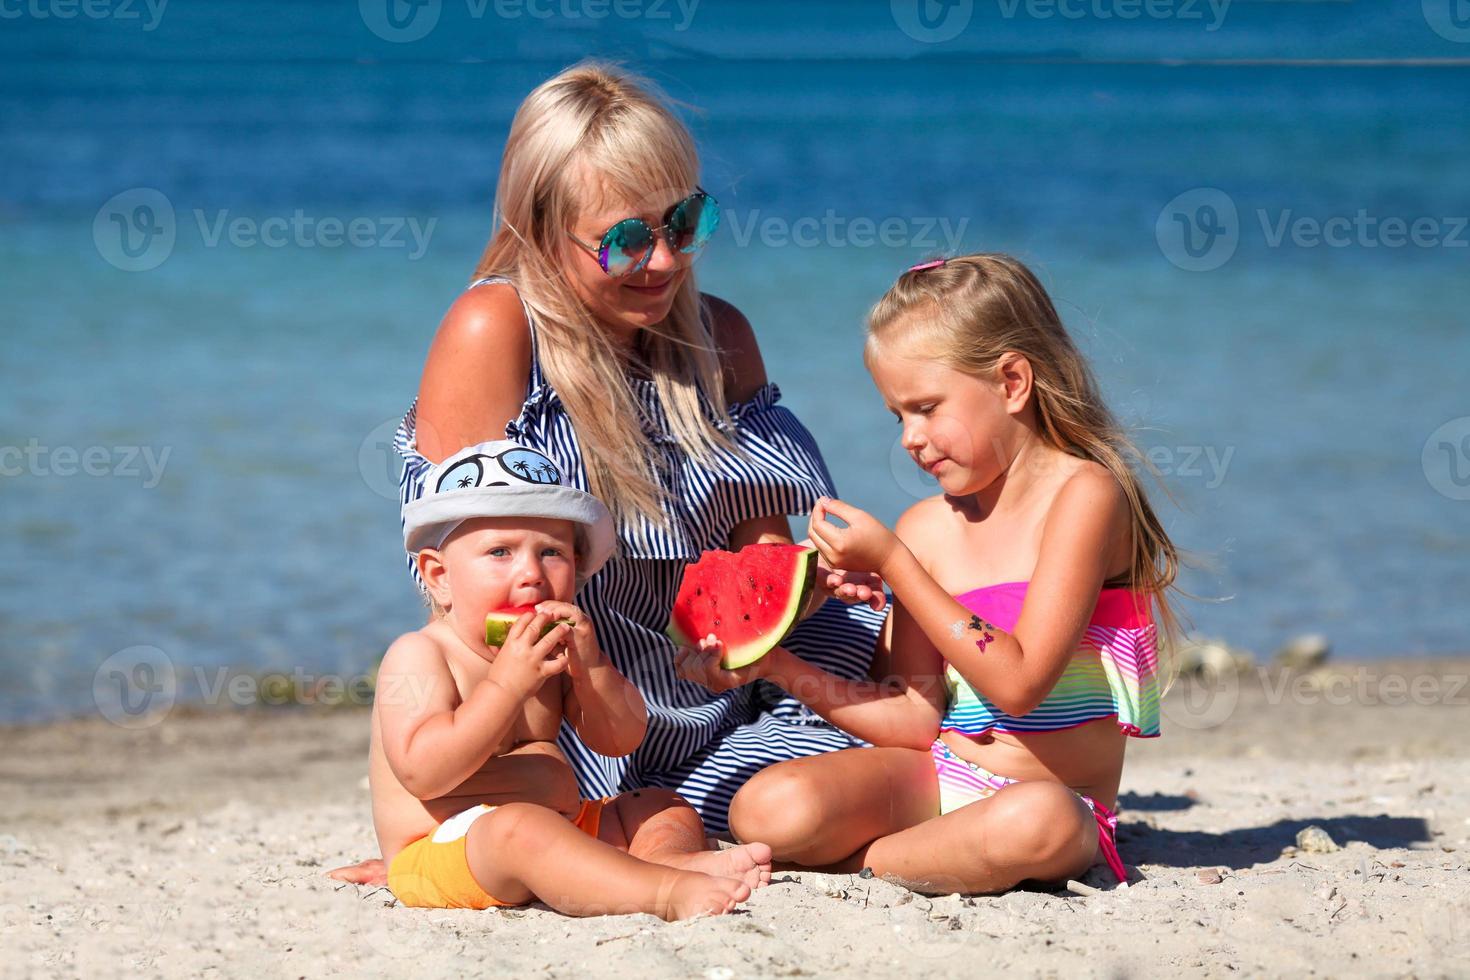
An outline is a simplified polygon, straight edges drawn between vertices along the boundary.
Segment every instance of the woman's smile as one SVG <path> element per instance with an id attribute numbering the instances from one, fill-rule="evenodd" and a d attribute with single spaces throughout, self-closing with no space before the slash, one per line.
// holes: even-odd
<path id="1" fill-rule="evenodd" d="M 640 295 L 651 298 L 661 297 L 670 289 L 676 277 L 671 275 L 659 283 L 637 285 L 630 283 L 623 283 L 624 287 Z"/>

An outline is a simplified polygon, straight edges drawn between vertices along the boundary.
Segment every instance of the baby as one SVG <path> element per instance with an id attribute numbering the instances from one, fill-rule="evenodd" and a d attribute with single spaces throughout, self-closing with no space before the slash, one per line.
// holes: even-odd
<path id="1" fill-rule="evenodd" d="M 640 745 L 648 722 L 642 697 L 601 652 L 590 619 L 570 602 L 577 587 L 604 564 L 614 548 L 613 521 L 603 504 L 585 491 L 561 485 L 557 466 L 541 453 L 502 440 L 460 450 L 429 471 L 424 496 L 406 506 L 404 536 L 436 609 L 430 624 L 393 642 L 379 670 L 371 733 L 370 780 L 374 823 L 393 894 L 407 906 L 480 909 L 539 901 L 569 915 L 648 912 L 670 920 L 730 911 L 770 878 L 770 849 L 761 843 L 710 852 L 699 814 L 670 790 L 646 789 L 603 800 L 579 800 L 574 775 L 555 742 L 564 718 L 594 752 L 624 756 Z M 533 607 L 518 618 L 500 647 L 486 645 L 486 614 L 514 607 Z"/>

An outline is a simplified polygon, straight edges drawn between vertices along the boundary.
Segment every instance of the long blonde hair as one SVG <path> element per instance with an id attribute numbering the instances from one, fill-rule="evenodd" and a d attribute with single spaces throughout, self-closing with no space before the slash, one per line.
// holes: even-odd
<path id="1" fill-rule="evenodd" d="M 1040 436 L 1047 444 L 1072 456 L 1105 466 L 1124 490 L 1131 514 L 1131 558 L 1128 587 L 1149 595 L 1157 605 L 1163 651 L 1177 634 L 1177 619 L 1166 594 L 1174 587 L 1180 564 L 1180 554 L 1153 510 L 1134 465 L 1153 470 L 1106 405 L 1090 367 L 1068 333 L 1044 287 L 1024 264 L 1008 255 L 983 253 L 948 259 L 942 265 L 906 271 L 870 311 L 865 359 L 902 329 L 907 339 L 952 369 L 980 377 L 991 377 L 1003 355 L 1013 351 L 1027 357 L 1033 373 L 1032 397 Z M 1172 666 L 1161 663 L 1162 676 L 1172 681 Z"/>
<path id="2" fill-rule="evenodd" d="M 583 176 L 594 172 L 607 181 L 607 188 L 632 200 L 668 204 L 698 184 L 699 160 L 691 135 L 649 84 L 612 65 L 583 61 L 539 85 L 521 104 L 511 125 L 496 190 L 494 231 L 476 269 L 475 278 L 499 275 L 511 280 L 536 319 L 540 364 L 575 426 L 591 492 L 600 497 L 620 520 L 639 517 L 663 524 L 668 511 L 643 430 L 641 411 L 629 383 L 626 361 L 566 280 L 560 259 L 579 210 L 589 203 Z M 674 439 L 689 456 L 702 462 L 730 443 L 711 420 L 729 422 L 719 360 L 692 271 L 683 279 L 666 320 L 639 333 L 637 348 L 650 372 Z"/>

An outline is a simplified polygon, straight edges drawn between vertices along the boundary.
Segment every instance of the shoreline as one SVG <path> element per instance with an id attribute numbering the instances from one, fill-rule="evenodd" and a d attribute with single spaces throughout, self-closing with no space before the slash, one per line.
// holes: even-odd
<path id="1" fill-rule="evenodd" d="M 23 720 L 0 720 L 0 736 L 55 726 L 81 725 L 100 716 L 118 719 L 121 728 L 147 728 L 171 719 L 202 719 L 238 713 L 314 714 L 371 709 L 376 667 L 346 675 L 326 671 L 284 670 L 249 671 L 223 667 L 194 669 L 218 674 L 207 686 L 215 693 L 192 697 L 169 697 L 167 710 L 127 718 L 112 705 Z M 1380 703 L 1392 707 L 1410 702 L 1431 704 L 1447 696 L 1470 708 L 1470 652 L 1449 654 L 1412 654 L 1374 658 L 1332 655 L 1328 661 L 1308 668 L 1256 661 L 1250 653 L 1232 672 L 1242 684 L 1254 677 L 1266 690 L 1268 701 L 1279 702 L 1289 697 L 1317 697 L 1328 703 Z M 1437 673 L 1441 675 L 1428 691 L 1415 692 L 1412 681 Z M 1467 678 L 1463 683 L 1443 679 L 1458 672 Z M 1238 649 L 1219 645 L 1239 655 Z M 301 681 L 318 682 L 315 688 Z M 1181 676 L 1176 686 L 1189 678 Z M 1199 641 L 1210 646 L 1216 641 Z"/>
<path id="2" fill-rule="evenodd" d="M 1130 886 L 1119 890 L 1102 864 L 1082 879 L 1097 895 L 1027 888 L 998 896 L 926 897 L 852 875 L 780 874 L 735 916 L 666 925 L 645 916 L 574 920 L 537 908 L 481 913 L 397 908 L 387 892 L 332 883 L 323 871 L 374 852 L 366 788 L 367 714 L 359 709 L 176 709 L 163 723 L 137 730 L 120 729 L 100 717 L 0 728 L 10 749 L 0 764 L 7 790 L 0 806 L 0 922 L 13 950 L 2 975 L 118 968 L 161 978 L 254 972 L 313 977 L 345 973 L 459 975 L 468 960 L 556 976 L 615 970 L 657 976 L 852 975 L 967 975 L 975 963 L 1032 973 L 1225 976 L 1233 973 L 1450 974 L 1470 971 L 1459 925 L 1470 913 L 1470 761 L 1463 752 L 1464 703 L 1470 702 L 1470 657 L 1333 662 L 1273 689 L 1282 672 L 1249 670 L 1209 689 L 1182 679 L 1164 701 L 1163 738 L 1132 740 L 1118 800 L 1120 853 L 1130 870 Z M 1407 679 L 1403 704 L 1359 699 L 1353 673 L 1386 667 Z M 1297 834 L 1315 825 L 1339 848 L 1319 853 L 1300 848 Z M 1346 704 L 1326 699 L 1339 675 L 1348 676 Z M 1415 681 L 1436 687 L 1439 701 L 1415 701 Z M 1294 691 L 1303 676 L 1318 685 Z"/>

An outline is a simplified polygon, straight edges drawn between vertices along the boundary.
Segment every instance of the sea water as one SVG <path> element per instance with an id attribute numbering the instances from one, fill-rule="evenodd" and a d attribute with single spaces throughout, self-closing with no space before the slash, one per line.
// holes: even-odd
<path id="1" fill-rule="evenodd" d="M 1042 275 L 1122 418 L 1178 503 L 1155 489 L 1155 506 L 1194 565 L 1184 576 L 1192 629 L 1265 654 L 1296 633 L 1321 630 L 1348 657 L 1463 651 L 1470 561 L 1470 230 L 1469 21 L 1434 3 L 982 3 L 489 2 L 68 3 L 28 0 L 0 10 L 0 383 L 0 721 L 93 710 L 111 664 L 164 663 L 188 698 L 235 671 L 357 677 L 424 615 L 403 568 L 390 431 L 414 396 L 426 348 L 441 315 L 467 281 L 489 231 L 498 159 L 513 109 L 534 84 L 584 55 L 616 57 L 652 78 L 683 106 L 726 220 L 697 270 L 704 288 L 737 304 L 756 326 L 769 374 L 824 448 L 841 495 L 890 522 L 935 485 L 908 462 L 860 359 L 863 314 L 903 267 L 934 255 L 981 249 L 1017 253 Z"/>

